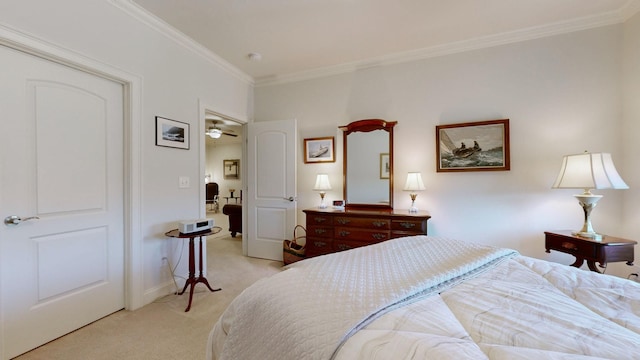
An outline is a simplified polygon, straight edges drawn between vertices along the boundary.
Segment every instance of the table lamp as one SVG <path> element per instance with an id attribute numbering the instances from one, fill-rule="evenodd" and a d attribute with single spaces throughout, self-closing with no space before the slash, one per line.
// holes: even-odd
<path id="1" fill-rule="evenodd" d="M 326 194 L 326 190 L 331 190 L 331 186 L 329 180 L 329 178 L 327 174 L 317 174 L 315 185 L 314 184 L 313 190 L 318 191 L 320 192 L 321 202 L 319 206 L 319 208 L 326 208 L 327 206 L 324 201 L 325 196 Z"/>
<path id="2" fill-rule="evenodd" d="M 596 240 L 601 240 L 602 236 L 594 231 L 590 219 L 591 210 L 595 207 L 597 202 L 603 196 L 590 193 L 592 189 L 628 189 L 627 185 L 621 178 L 616 169 L 609 153 L 589 153 L 585 151 L 584 153 L 564 156 L 562 166 L 559 174 L 552 188 L 557 189 L 583 189 L 584 193 L 575 195 L 583 209 L 584 213 L 584 224 L 581 230 L 573 233 L 573 235 L 589 238 Z"/>
<path id="3" fill-rule="evenodd" d="M 415 205 L 415 200 L 418 194 L 414 191 L 419 191 L 426 190 L 422 180 L 420 172 L 410 172 L 407 176 L 406 184 L 403 190 L 406 191 L 411 191 L 410 195 L 412 202 L 409 212 L 414 213 L 419 211 Z"/>

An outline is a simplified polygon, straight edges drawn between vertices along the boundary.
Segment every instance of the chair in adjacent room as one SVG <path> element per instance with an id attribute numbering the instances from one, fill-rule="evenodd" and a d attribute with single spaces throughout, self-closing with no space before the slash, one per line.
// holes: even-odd
<path id="1" fill-rule="evenodd" d="M 231 236 L 234 237 L 236 236 L 236 233 L 242 233 L 242 205 L 238 204 L 225 204 L 222 210 L 223 214 L 228 215 L 229 223 L 229 231 L 231 232 Z"/>
<path id="2" fill-rule="evenodd" d="M 219 199 L 219 187 L 217 183 L 207 183 L 206 186 L 206 205 L 210 205 L 209 209 L 212 210 L 216 213 L 218 212 L 219 208 L 218 197 Z"/>

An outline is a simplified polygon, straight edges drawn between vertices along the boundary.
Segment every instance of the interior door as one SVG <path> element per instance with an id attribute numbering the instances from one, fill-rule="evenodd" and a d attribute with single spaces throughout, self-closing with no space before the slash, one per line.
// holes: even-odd
<path id="1" fill-rule="evenodd" d="M 248 124 L 248 135 L 247 158 L 248 162 L 247 231 L 249 235 L 247 240 L 248 256 L 276 260 L 282 261 L 282 241 L 291 237 L 296 223 L 296 164 L 297 124 L 295 120 L 284 120 L 253 123 Z"/>
<path id="2" fill-rule="evenodd" d="M 0 86 L 0 109 L 3 138 L 0 144 L 0 218 L 5 220 L 0 226 L 0 298 L 3 332 L 0 356 L 4 359 L 13 357 L 76 329 L 124 307 L 123 116 L 123 86 L 117 83 L 15 50 L 0 46 L 0 68 L 4 69 Z"/>

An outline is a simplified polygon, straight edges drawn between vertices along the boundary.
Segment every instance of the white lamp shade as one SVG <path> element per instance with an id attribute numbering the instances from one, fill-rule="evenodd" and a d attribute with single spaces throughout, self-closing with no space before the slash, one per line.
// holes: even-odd
<path id="1" fill-rule="evenodd" d="M 566 155 L 563 159 L 561 170 L 552 188 L 565 189 L 628 189 L 627 185 L 619 175 L 614 165 L 610 153 L 586 153 L 571 155 Z"/>
<path id="2" fill-rule="evenodd" d="M 316 181 L 313 190 L 320 191 L 331 190 L 331 186 L 329 180 L 329 178 L 327 174 L 318 174 L 316 178 Z"/>
<path id="3" fill-rule="evenodd" d="M 422 180 L 421 175 L 420 173 L 416 172 L 410 172 L 409 174 L 408 172 L 406 183 L 404 189 L 406 191 L 419 191 L 424 190 L 426 189 Z"/>

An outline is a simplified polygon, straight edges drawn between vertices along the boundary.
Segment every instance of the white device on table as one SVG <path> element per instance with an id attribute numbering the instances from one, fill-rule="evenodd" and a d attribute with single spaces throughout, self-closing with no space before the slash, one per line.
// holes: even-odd
<path id="1" fill-rule="evenodd" d="M 185 234 L 204 231 L 209 230 L 214 226 L 214 219 L 200 219 L 198 220 L 191 220 L 183 221 L 179 222 L 179 232 Z"/>

